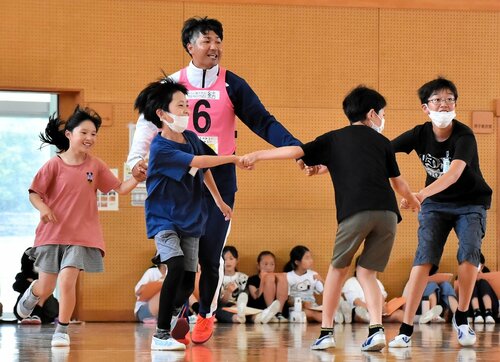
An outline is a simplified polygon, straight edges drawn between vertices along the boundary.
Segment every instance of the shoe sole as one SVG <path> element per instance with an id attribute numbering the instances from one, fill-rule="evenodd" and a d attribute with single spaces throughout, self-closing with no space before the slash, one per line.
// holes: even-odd
<path id="1" fill-rule="evenodd" d="M 171 337 L 178 341 L 185 338 L 186 334 L 188 334 L 190 330 L 189 324 L 186 318 L 178 318 L 174 326 L 171 331 Z"/>
<path id="2" fill-rule="evenodd" d="M 386 346 L 385 342 L 380 342 L 378 343 L 373 345 L 369 347 L 361 348 L 362 351 L 378 351 L 382 350 Z"/>
<path id="3" fill-rule="evenodd" d="M 206 342 L 212 337 L 213 333 L 205 339 L 203 340 L 195 340 L 192 335 L 191 338 L 191 339 L 194 344 L 202 344 Z"/>
<path id="4" fill-rule="evenodd" d="M 186 347 L 183 343 L 183 347 L 179 346 L 171 347 L 159 347 L 151 345 L 151 350 L 156 351 L 185 351 Z"/>

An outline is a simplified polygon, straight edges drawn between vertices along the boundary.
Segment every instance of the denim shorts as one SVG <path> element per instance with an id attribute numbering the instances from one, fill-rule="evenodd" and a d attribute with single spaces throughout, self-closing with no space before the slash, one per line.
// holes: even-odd
<path id="1" fill-rule="evenodd" d="M 445 282 L 439 284 L 435 282 L 429 282 L 426 287 L 422 296 L 428 298 L 432 293 L 436 293 L 437 300 L 439 304 L 443 305 L 450 309 L 450 305 L 448 300 L 450 296 L 451 297 L 457 298 L 455 291 L 451 283 Z"/>
<path id="2" fill-rule="evenodd" d="M 136 317 L 138 321 L 143 322 L 145 319 L 150 318 L 154 318 L 149 308 L 149 304 L 147 303 L 143 303 L 145 304 L 141 305 L 136 313 Z"/>
<path id="3" fill-rule="evenodd" d="M 176 232 L 171 230 L 163 230 L 156 234 L 154 238 L 157 250 L 157 254 L 159 254 L 161 262 L 164 263 L 168 260 L 174 257 L 180 256 L 184 256 L 184 271 L 197 272 L 198 262 L 199 238 L 193 237 L 184 237 L 180 238 Z"/>
<path id="4" fill-rule="evenodd" d="M 421 210 L 418 216 L 419 222 L 417 251 L 414 260 L 413 266 L 428 264 L 432 264 L 431 275 L 437 271 L 447 239 L 452 229 L 455 231 L 459 242 L 457 254 L 457 261 L 460 264 L 466 261 L 473 265 L 478 266 L 480 262 L 480 257 L 482 240 L 485 234 L 486 226 L 486 208 L 482 205 L 463 205 L 452 203 L 435 202 L 427 198 L 421 206 Z"/>

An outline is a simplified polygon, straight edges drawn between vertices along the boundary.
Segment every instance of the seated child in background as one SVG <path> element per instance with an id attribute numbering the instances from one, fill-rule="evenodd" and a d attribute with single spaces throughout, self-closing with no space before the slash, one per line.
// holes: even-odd
<path id="1" fill-rule="evenodd" d="M 156 324 L 158 314 L 160 293 L 163 281 L 167 272 L 167 268 L 166 264 L 156 263 L 160 260 L 153 258 L 154 265 L 148 269 L 145 272 L 135 287 L 135 293 L 137 300 L 135 304 L 134 313 L 138 321 L 145 323 L 149 323 Z"/>
<path id="2" fill-rule="evenodd" d="M 445 315 L 450 316 L 447 318 L 451 321 L 451 317 L 455 312 L 458 306 L 457 296 L 456 295 L 453 287 L 449 281 L 442 279 L 447 277 L 448 274 L 438 273 L 428 277 L 429 280 L 423 294 L 421 305 L 428 300 L 428 306 L 427 310 L 417 310 L 421 315 L 419 319 L 419 324 L 424 324 L 432 322 L 437 323 L 442 323 L 446 321 L 444 317 Z M 451 279 L 452 275 L 450 273 L 449 278 Z"/>
<path id="3" fill-rule="evenodd" d="M 23 294 L 29 287 L 33 281 L 38 279 L 38 272 L 34 266 L 34 262 L 24 251 L 21 260 L 21 270 L 15 277 L 15 281 L 13 285 L 14 291 L 20 293 L 14 306 L 14 313 L 21 324 L 48 324 L 54 322 L 58 315 L 59 309 L 59 301 L 51 294 L 41 305 L 40 303 L 36 305 L 31 315 L 24 319 L 19 316 L 17 312 L 17 305 Z M 31 247 L 25 250 L 31 250 Z"/>
<path id="4" fill-rule="evenodd" d="M 218 322 L 227 323 L 245 323 L 246 319 L 245 314 L 245 309 L 248 302 L 248 295 L 246 291 L 248 276 L 241 272 L 237 271 L 238 257 L 238 250 L 233 246 L 225 246 L 222 251 L 222 255 L 224 259 L 224 274 L 218 307 L 216 311 L 216 317 Z M 237 305 L 237 313 L 232 313 L 223 309 L 224 307 L 228 307 Z"/>
<path id="5" fill-rule="evenodd" d="M 368 312 L 364 293 L 360 283 L 358 281 L 355 268 L 353 277 L 346 280 L 342 289 L 342 294 L 346 297 L 347 302 L 354 311 L 354 321 L 364 323 L 370 323 L 370 316 Z M 376 280 L 381 292 L 383 300 L 383 307 L 382 322 L 402 322 L 403 314 L 403 310 L 400 308 L 387 315 L 387 303 L 385 302 L 388 295 L 383 285 L 379 279 Z M 355 260 L 355 266 L 358 267 L 359 255 Z"/>
<path id="6" fill-rule="evenodd" d="M 275 257 L 273 253 L 269 251 L 263 251 L 258 255 L 257 264 L 258 274 L 249 277 L 248 282 L 249 299 L 248 304 L 249 307 L 263 310 L 262 313 L 257 314 L 253 319 L 255 323 L 268 323 L 276 316 L 277 322 L 287 322 L 286 318 L 282 315 L 283 308 L 288 298 L 288 284 L 285 273 L 275 273 Z"/>
<path id="7" fill-rule="evenodd" d="M 311 270 L 313 263 L 311 252 L 306 246 L 298 245 L 291 249 L 289 262 L 285 265 L 284 270 L 286 273 L 289 290 L 289 305 L 295 305 L 295 298 L 301 298 L 303 309 L 306 315 L 308 321 L 321 322 L 322 316 L 321 311 L 312 309 L 318 307 L 314 294 L 321 294 L 323 290 L 323 281 L 317 272 Z"/>
<path id="8" fill-rule="evenodd" d="M 487 280 L 483 279 L 478 279 L 475 284 L 471 301 L 470 306 L 471 313 L 473 314 L 473 319 L 474 323 L 480 323 L 495 324 L 495 318 L 498 316 L 499 306 L 498 298 L 495 292 Z M 481 273 L 488 273 L 491 271 L 484 265 L 485 261 L 485 257 L 481 252 L 479 271 Z"/>

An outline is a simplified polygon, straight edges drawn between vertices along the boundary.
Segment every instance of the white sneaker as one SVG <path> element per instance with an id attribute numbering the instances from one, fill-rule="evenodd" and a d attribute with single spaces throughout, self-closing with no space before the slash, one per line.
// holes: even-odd
<path id="1" fill-rule="evenodd" d="M 240 293 L 238 296 L 236 306 L 237 304 L 237 313 L 238 317 L 245 317 L 245 311 L 248 301 L 248 295 L 245 293 Z"/>
<path id="2" fill-rule="evenodd" d="M 360 306 L 356 306 L 358 307 L 355 307 L 355 315 L 359 317 L 363 322 L 368 323 L 369 323 L 370 319 L 369 313 L 368 312 L 366 308 Z"/>
<path id="3" fill-rule="evenodd" d="M 487 315 L 485 319 L 485 323 L 488 324 L 494 324 L 496 323 L 494 318 L 491 315 Z"/>
<path id="4" fill-rule="evenodd" d="M 478 316 L 474 317 L 474 321 L 473 321 L 476 325 L 476 323 L 479 324 L 483 324 L 485 322 L 484 318 L 480 315 L 476 315 Z"/>
<path id="5" fill-rule="evenodd" d="M 372 335 L 368 337 L 362 345 L 361 348 L 362 351 L 379 351 L 383 349 L 386 345 L 386 341 L 384 331 L 380 330 L 379 331 Z"/>
<path id="6" fill-rule="evenodd" d="M 436 316 L 438 317 L 433 318 L 431 322 L 434 323 L 445 323 L 446 321 L 445 319 L 440 316 Z"/>
<path id="7" fill-rule="evenodd" d="M 154 336 L 152 337 L 151 350 L 153 350 L 174 351 L 175 350 L 179 351 L 184 350 L 186 349 L 186 345 L 175 340 L 174 338 L 170 337 L 166 339 L 161 339 Z"/>
<path id="8" fill-rule="evenodd" d="M 389 347 L 392 348 L 407 348 L 411 346 L 411 336 L 408 336 L 404 334 L 398 334 L 393 340 L 389 342 Z"/>
<path id="9" fill-rule="evenodd" d="M 280 301 L 276 300 L 272 302 L 272 304 L 265 309 L 255 317 L 254 323 L 258 323 L 267 324 L 280 310 L 281 304 L 280 306 Z"/>
<path id="10" fill-rule="evenodd" d="M 32 292 L 32 289 L 36 281 L 35 279 L 30 285 L 26 291 L 23 294 L 16 307 L 16 311 L 20 319 L 25 319 L 30 316 L 40 299 L 40 298 L 35 296 Z"/>
<path id="11" fill-rule="evenodd" d="M 197 319 L 197 315 L 195 314 L 193 314 L 189 316 L 188 319 L 189 324 L 195 324 Z"/>
<path id="12" fill-rule="evenodd" d="M 421 316 L 419 320 L 419 324 L 425 324 L 430 322 L 436 317 L 440 316 L 443 310 L 442 306 L 438 305 L 436 305 Z"/>
<path id="13" fill-rule="evenodd" d="M 284 317 L 282 313 L 281 314 L 280 312 L 276 314 L 274 318 L 276 318 L 277 319 L 279 323 L 287 323 L 290 321 L 285 317 Z"/>
<path id="14" fill-rule="evenodd" d="M 52 336 L 51 346 L 54 347 L 68 347 L 70 344 L 70 338 L 68 334 L 66 333 L 54 333 L 53 338 Z"/>
<path id="15" fill-rule="evenodd" d="M 314 343 L 311 345 L 311 349 L 314 350 L 322 350 L 330 348 L 335 348 L 336 346 L 335 340 L 332 334 L 329 334 L 317 339 L 316 339 Z"/>
<path id="16" fill-rule="evenodd" d="M 465 346 L 472 346 L 476 341 L 476 336 L 474 330 L 468 325 L 470 324 L 464 324 L 459 326 L 457 325 L 455 320 L 455 316 L 453 316 L 452 320 L 452 324 L 457 334 L 458 341 L 460 345 Z"/>
<path id="17" fill-rule="evenodd" d="M 352 310 L 348 302 L 344 300 L 342 300 L 339 307 L 342 313 L 344 321 L 345 324 L 349 324 L 352 323 Z"/>
<path id="18" fill-rule="evenodd" d="M 336 324 L 342 324 L 344 323 L 344 319 L 343 315 L 339 309 L 336 312 L 334 320 Z"/>

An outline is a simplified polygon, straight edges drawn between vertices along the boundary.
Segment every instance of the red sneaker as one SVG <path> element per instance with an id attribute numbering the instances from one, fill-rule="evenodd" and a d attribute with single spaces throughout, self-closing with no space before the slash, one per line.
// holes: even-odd
<path id="1" fill-rule="evenodd" d="M 177 341 L 186 345 L 186 346 L 190 344 L 191 339 L 190 337 L 190 333 L 188 332 L 185 336 L 184 338 L 178 339 L 177 340 Z"/>
<path id="2" fill-rule="evenodd" d="M 198 316 L 195 325 L 193 329 L 191 339 L 193 343 L 197 344 L 201 344 L 206 342 L 212 336 L 213 332 L 214 325 L 215 319 L 215 315 L 209 318 L 205 318 L 199 315 Z"/>

